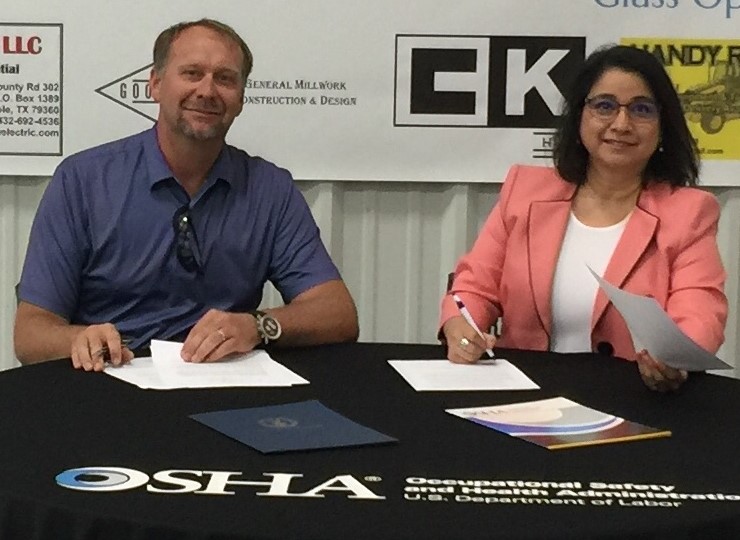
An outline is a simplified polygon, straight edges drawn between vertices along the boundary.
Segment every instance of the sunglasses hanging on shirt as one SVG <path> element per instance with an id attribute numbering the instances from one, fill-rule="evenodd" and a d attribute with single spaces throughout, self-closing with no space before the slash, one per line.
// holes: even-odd
<path id="1" fill-rule="evenodd" d="M 173 224 L 175 235 L 175 249 L 177 258 L 181 266 L 189 272 L 201 273 L 202 269 L 200 258 L 200 252 L 188 205 L 185 205 L 177 210 L 173 218 Z"/>

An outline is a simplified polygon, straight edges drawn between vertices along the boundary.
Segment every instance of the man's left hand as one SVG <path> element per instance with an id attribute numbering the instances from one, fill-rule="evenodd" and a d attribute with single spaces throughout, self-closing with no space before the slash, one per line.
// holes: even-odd
<path id="1" fill-rule="evenodd" d="M 183 345 L 181 355 L 186 362 L 200 363 L 205 362 L 215 362 L 235 353 L 242 354 L 250 351 L 256 347 L 260 342 L 254 317 L 247 313 L 232 313 L 211 309 L 199 320 L 189 333 Z"/>

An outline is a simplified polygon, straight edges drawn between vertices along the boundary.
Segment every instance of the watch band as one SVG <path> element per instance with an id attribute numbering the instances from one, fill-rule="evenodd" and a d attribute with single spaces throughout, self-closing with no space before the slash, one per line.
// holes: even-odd
<path id="1" fill-rule="evenodd" d="M 255 318 L 257 332 L 261 341 L 266 345 L 277 340 L 282 334 L 282 329 L 278 320 L 265 312 L 260 310 L 253 310 L 248 312 Z"/>

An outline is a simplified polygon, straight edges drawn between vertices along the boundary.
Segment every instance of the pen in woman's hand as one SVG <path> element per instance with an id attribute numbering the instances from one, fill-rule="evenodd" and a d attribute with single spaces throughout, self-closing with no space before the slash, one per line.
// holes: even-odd
<path id="1" fill-rule="evenodd" d="M 453 298 L 461 314 L 466 321 L 481 338 L 485 341 L 485 337 L 475 322 L 472 316 L 458 295 L 454 294 Z M 495 358 L 495 354 L 491 348 L 486 348 L 485 350 L 489 358 Z"/>

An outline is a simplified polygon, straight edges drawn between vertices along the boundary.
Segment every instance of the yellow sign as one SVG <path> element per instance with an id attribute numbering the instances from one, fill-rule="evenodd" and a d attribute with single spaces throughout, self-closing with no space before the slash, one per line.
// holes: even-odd
<path id="1" fill-rule="evenodd" d="M 647 38 L 622 38 L 621 44 L 642 48 L 652 53 L 663 63 L 673 82 L 679 95 L 689 127 L 698 144 L 703 160 L 740 160 L 740 72 L 740 40 L 668 38 L 653 39 Z"/>

